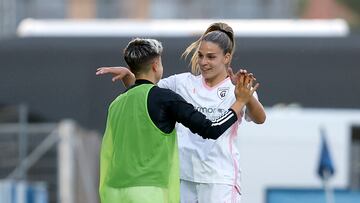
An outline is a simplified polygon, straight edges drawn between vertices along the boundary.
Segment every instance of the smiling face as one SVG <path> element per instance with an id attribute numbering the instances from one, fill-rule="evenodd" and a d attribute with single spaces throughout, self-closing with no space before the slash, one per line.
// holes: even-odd
<path id="1" fill-rule="evenodd" d="M 202 41 L 199 47 L 198 54 L 198 66 L 199 64 L 201 74 L 204 78 L 206 83 L 210 86 L 214 86 L 221 82 L 222 81 L 227 77 L 227 68 L 230 61 L 230 53 L 225 54 L 223 50 L 215 43 L 207 41 Z"/>

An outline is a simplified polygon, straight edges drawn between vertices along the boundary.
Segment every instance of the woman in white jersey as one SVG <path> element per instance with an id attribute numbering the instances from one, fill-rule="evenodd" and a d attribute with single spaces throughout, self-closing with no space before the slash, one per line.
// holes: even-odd
<path id="1" fill-rule="evenodd" d="M 201 136 L 193 136 L 191 131 L 180 124 L 177 126 L 180 166 L 181 189 L 180 194 L 182 203 L 201 203 L 240 202 L 241 198 L 239 154 L 235 140 L 238 135 L 237 131 L 242 119 L 238 119 L 240 120 L 216 140 L 203 139 Z M 228 72 L 235 46 L 234 34 L 232 28 L 224 23 L 213 23 L 205 32 L 201 37 L 187 48 L 183 55 L 185 57 L 193 53 L 191 61 L 192 69 L 192 73 L 184 73 L 171 76 L 160 80 L 157 86 L 170 89 L 181 95 L 186 101 L 194 105 L 197 110 L 205 114 L 210 119 L 215 119 L 231 106 L 235 99 L 233 94 L 234 86 L 231 81 L 231 77 L 235 77 L 241 74 L 250 74 L 243 70 L 233 76 L 232 71 Z M 263 107 L 257 98 L 255 92 L 254 95 L 244 110 L 242 114 L 247 120 L 260 124 L 265 121 L 265 112 Z M 115 75 L 113 81 L 121 79 L 128 86 L 133 83 L 134 79 L 132 74 L 125 68 L 119 68 L 112 67 L 108 68 L 99 68 L 96 74 L 104 74 L 111 73 Z"/>

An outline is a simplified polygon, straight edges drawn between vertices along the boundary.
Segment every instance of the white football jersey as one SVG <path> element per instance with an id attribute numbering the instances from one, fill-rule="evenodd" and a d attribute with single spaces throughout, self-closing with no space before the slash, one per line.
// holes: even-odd
<path id="1" fill-rule="evenodd" d="M 178 139 L 180 166 L 180 178 L 186 180 L 194 182 L 205 183 L 230 184 L 236 186 L 240 189 L 240 182 L 239 151 L 235 143 L 237 135 L 238 127 L 241 122 L 245 108 L 241 114 L 241 118 L 226 131 L 216 140 L 204 139 L 198 135 L 193 133 L 181 124 L 177 124 L 176 128 Z M 200 112 L 206 115 L 208 119 L 213 120 L 219 117 L 228 110 L 235 101 L 234 91 L 235 87 L 229 78 L 226 79 L 214 87 L 207 86 L 202 76 L 195 76 L 190 73 L 183 73 L 168 77 L 159 81 L 158 86 L 164 88 L 170 89 L 182 96 L 186 101 L 190 103 Z M 246 120 L 250 121 L 250 119 L 246 117 Z M 255 97 L 257 98 L 256 92 Z"/>

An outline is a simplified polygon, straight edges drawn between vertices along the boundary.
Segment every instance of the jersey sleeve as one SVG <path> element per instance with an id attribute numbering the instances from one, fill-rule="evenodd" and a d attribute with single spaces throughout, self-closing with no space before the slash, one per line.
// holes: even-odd
<path id="1" fill-rule="evenodd" d="M 157 86 L 161 88 L 169 89 L 175 92 L 178 92 L 178 88 L 182 85 L 187 84 L 187 80 L 192 74 L 188 72 L 184 72 L 186 73 L 175 74 L 166 78 L 161 79 L 158 83 Z"/>
<path id="2" fill-rule="evenodd" d="M 166 78 L 161 79 L 158 83 L 158 87 L 172 90 L 172 91 L 176 92 L 176 84 L 177 76 L 176 74 L 171 76 L 170 76 Z"/>

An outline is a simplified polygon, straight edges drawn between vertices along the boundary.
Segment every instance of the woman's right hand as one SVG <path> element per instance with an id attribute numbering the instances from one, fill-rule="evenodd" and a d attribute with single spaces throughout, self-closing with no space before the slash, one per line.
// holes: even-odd
<path id="1" fill-rule="evenodd" d="M 125 87 L 128 87 L 134 84 L 135 82 L 135 76 L 128 68 L 124 67 L 101 67 L 97 69 L 96 74 L 97 75 L 111 74 L 113 75 L 112 80 L 114 82 L 118 80 L 122 81 L 124 83 Z"/>

